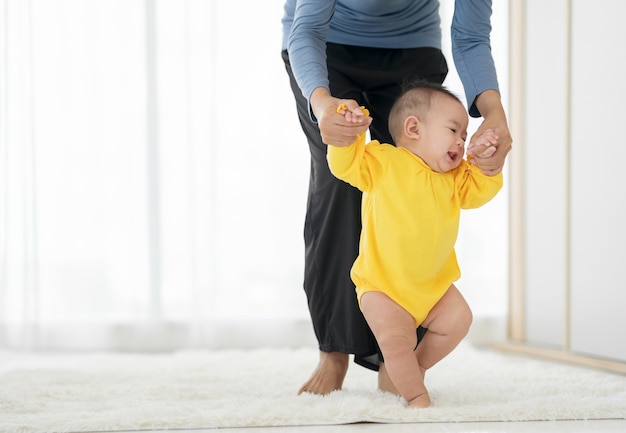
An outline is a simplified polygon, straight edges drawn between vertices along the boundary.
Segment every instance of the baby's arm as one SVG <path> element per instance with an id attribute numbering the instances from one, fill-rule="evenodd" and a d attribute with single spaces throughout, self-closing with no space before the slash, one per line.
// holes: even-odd
<path id="1" fill-rule="evenodd" d="M 372 180 L 371 170 L 375 167 L 380 167 L 380 162 L 375 155 L 372 154 L 373 150 L 366 152 L 366 135 L 367 127 L 363 131 L 358 134 L 355 141 L 346 146 L 338 146 L 332 145 L 328 147 L 327 157 L 331 173 L 336 177 L 363 191 L 369 190 Z M 335 111 L 346 119 L 354 119 L 357 115 L 367 121 L 359 123 L 362 125 L 369 125 L 372 120 L 367 109 L 363 107 L 359 107 L 349 110 L 344 104 L 340 104 Z M 376 148 L 379 146 L 371 146 Z"/>

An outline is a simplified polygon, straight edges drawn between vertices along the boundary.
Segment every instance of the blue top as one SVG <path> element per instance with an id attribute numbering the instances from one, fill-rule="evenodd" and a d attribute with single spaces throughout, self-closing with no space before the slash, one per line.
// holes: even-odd
<path id="1" fill-rule="evenodd" d="M 326 42 L 367 47 L 396 49 L 424 47 L 441 48 L 441 32 L 438 0 L 286 0 L 284 8 L 282 49 L 288 49 L 292 69 L 303 95 L 308 99 L 315 88 L 322 87 L 329 89 L 326 61 Z M 490 44 L 492 0 L 456 0 L 451 29 L 452 50 L 455 65 L 465 90 L 470 116 L 477 117 L 481 116 L 474 104 L 475 98 L 487 89 L 499 90 Z"/>

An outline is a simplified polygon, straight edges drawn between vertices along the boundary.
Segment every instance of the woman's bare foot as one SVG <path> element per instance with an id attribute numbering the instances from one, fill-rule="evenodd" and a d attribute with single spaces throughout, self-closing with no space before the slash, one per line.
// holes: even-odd
<path id="1" fill-rule="evenodd" d="M 378 379 L 378 389 L 384 392 L 388 392 L 396 395 L 400 395 L 395 386 L 391 380 L 386 369 L 385 364 L 381 362 L 379 366 Z"/>
<path id="2" fill-rule="evenodd" d="M 320 359 L 317 367 L 310 378 L 299 390 L 298 395 L 304 392 L 321 395 L 326 395 L 336 390 L 341 390 L 348 368 L 349 358 L 348 354 L 338 352 L 326 352 L 320 351 Z"/>
<path id="3" fill-rule="evenodd" d="M 382 391 L 391 393 L 396 395 L 400 395 L 395 386 L 391 380 L 386 369 L 385 365 L 382 361 L 379 366 L 378 379 L 378 389 Z M 425 375 L 426 369 L 420 366 L 420 370 L 423 381 L 425 379 Z"/>

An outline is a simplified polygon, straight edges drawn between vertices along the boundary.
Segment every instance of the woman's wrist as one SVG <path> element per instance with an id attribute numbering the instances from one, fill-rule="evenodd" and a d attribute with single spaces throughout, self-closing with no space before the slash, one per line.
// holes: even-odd
<path id="1" fill-rule="evenodd" d="M 322 112 L 326 104 L 324 100 L 331 97 L 329 90 L 324 87 L 318 87 L 314 89 L 309 98 L 309 103 L 313 114 L 317 119 L 321 114 L 320 109 Z"/>
<path id="2" fill-rule="evenodd" d="M 506 124 L 506 115 L 503 108 L 500 95 L 496 90 L 491 89 L 483 92 L 476 97 L 475 104 L 481 115 L 484 119 L 491 118 L 501 118 Z"/>

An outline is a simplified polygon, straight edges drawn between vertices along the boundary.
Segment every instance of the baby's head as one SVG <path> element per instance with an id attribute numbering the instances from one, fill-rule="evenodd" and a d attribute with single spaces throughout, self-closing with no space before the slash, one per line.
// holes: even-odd
<path id="1" fill-rule="evenodd" d="M 419 157 L 435 171 L 442 172 L 451 170 L 459 166 L 463 158 L 465 141 L 467 137 L 468 117 L 467 112 L 458 97 L 442 86 L 437 84 L 420 81 L 408 86 L 395 102 L 389 116 L 389 130 L 396 145 L 407 149 Z"/>

